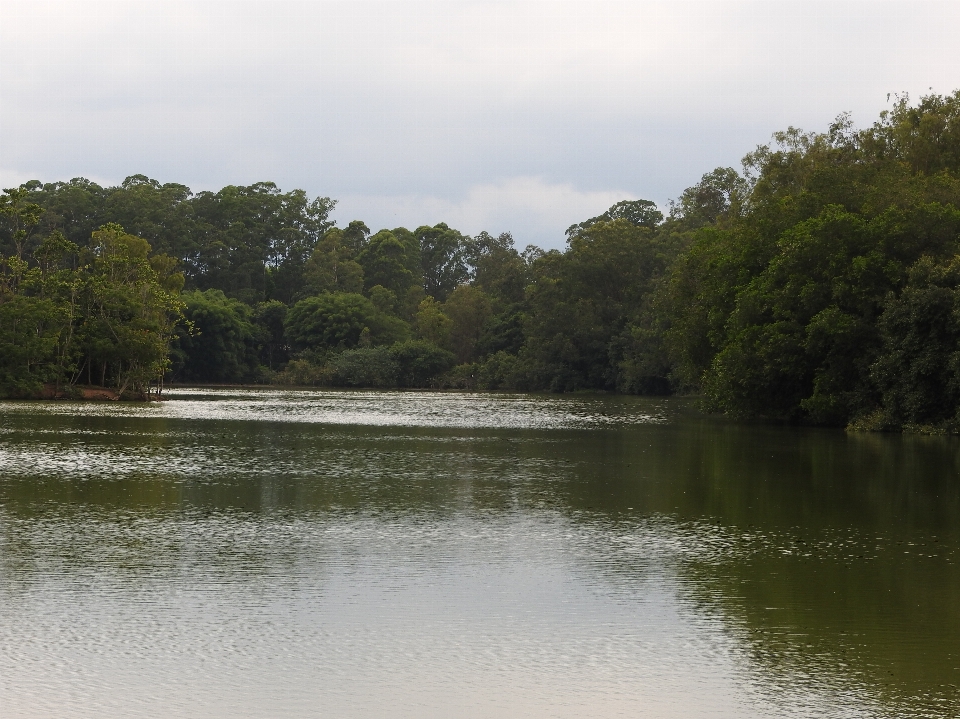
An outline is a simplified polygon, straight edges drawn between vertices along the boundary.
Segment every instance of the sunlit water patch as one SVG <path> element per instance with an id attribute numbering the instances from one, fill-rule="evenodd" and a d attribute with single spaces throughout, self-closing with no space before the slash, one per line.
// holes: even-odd
<path id="1" fill-rule="evenodd" d="M 664 421 L 662 404 L 648 404 L 645 412 L 634 403 L 603 403 L 595 399 L 522 395 L 447 392 L 393 392 L 260 389 L 248 390 L 220 389 L 169 389 L 163 394 L 167 401 L 150 403 L 37 403 L 24 410 L 22 403 L 0 403 L 0 411 L 12 414 L 22 411 L 56 414 L 136 418 L 202 419 L 384 426 L 475 428 L 513 428 L 536 429 L 585 428 Z"/>

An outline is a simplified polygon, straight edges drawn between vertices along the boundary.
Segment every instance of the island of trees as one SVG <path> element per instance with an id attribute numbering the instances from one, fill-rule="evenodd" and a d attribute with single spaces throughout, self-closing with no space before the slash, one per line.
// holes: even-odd
<path id="1" fill-rule="evenodd" d="M 644 394 L 697 393 L 707 409 L 737 416 L 869 429 L 960 430 L 960 98 L 957 94 L 898 100 L 868 129 L 855 129 L 845 115 L 820 134 L 788 129 L 744 158 L 742 169 L 718 168 L 681 194 L 665 217 L 649 200 L 625 201 L 568 229 L 566 250 L 517 249 L 510 234 L 468 236 L 445 224 L 373 231 L 360 220 L 338 228 L 329 218 L 335 201 L 280 190 L 270 182 L 193 194 L 187 187 L 134 176 L 109 189 L 83 179 L 5 189 L 0 208 L 0 395 L 14 397 L 76 395 L 79 386 L 109 386 L 115 394 L 141 398 L 168 381 L 199 383 L 273 383 L 358 387 L 426 387 L 559 392 L 587 390 Z"/>

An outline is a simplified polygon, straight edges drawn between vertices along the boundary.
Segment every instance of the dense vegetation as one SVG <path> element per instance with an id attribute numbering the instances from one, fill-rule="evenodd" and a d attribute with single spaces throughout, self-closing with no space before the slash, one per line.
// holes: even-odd
<path id="1" fill-rule="evenodd" d="M 791 128 L 744 158 L 742 171 L 719 167 L 681 195 L 665 218 L 651 201 L 626 201 L 568 229 L 566 251 L 517 250 L 510 234 L 467 236 L 444 224 L 373 232 L 360 220 L 338 229 L 328 218 L 336 202 L 264 183 L 200 193 L 136 176 L 111 189 L 80 179 L 64 183 L 29 182 L 4 194 L 0 288 L 0 392 L 17 396 L 33 395 L 44 384 L 66 389 L 86 382 L 142 394 L 163 379 L 192 382 L 280 382 L 342 386 L 417 387 L 700 394 L 709 408 L 739 416 L 878 428 L 920 426 L 955 431 L 960 421 L 960 94 L 899 100 L 868 129 L 856 130 L 843 115 L 823 134 L 806 134 Z"/>

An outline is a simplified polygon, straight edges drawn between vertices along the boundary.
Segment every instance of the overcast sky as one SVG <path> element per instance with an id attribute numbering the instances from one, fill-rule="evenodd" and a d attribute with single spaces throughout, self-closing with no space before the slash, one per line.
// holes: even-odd
<path id="1" fill-rule="evenodd" d="M 137 172 L 200 190 L 264 180 L 339 199 L 335 220 L 364 219 L 374 229 L 445 221 L 469 233 L 513 231 L 519 245 L 563 246 L 563 229 L 623 199 L 643 197 L 665 204 L 715 166 L 738 166 L 743 155 L 787 125 L 822 131 L 839 112 L 851 111 L 856 124 L 868 125 L 887 104 L 887 93 L 950 92 L 960 87 L 960 2 L 605 2 L 320 1 L 232 2 L 0 0 L 0 182 L 6 187 L 31 179 L 49 181 L 81 176 L 112 185 Z"/>

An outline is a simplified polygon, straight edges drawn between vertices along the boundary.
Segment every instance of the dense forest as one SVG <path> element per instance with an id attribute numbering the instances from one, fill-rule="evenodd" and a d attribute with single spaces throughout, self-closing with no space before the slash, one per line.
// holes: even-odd
<path id="1" fill-rule="evenodd" d="M 336 201 L 280 190 L 271 182 L 200 193 L 136 175 L 109 189 L 83 179 L 46 184 L 35 181 L 5 191 L 0 204 L 0 395 L 26 397 L 45 391 L 69 397 L 82 385 L 110 386 L 116 393 L 141 398 L 166 382 L 263 383 L 366 387 L 405 387 L 699 394 L 706 408 L 738 416 L 875 429 L 960 430 L 960 92 L 951 95 L 897 100 L 870 128 L 858 129 L 843 115 L 823 134 L 788 129 L 745 157 L 740 171 L 718 167 L 680 195 L 665 217 L 652 201 L 625 201 L 568 229 L 566 250 L 517 249 L 510 234 L 468 236 L 444 224 L 373 231 L 360 220 L 339 228 L 329 219 Z"/>

